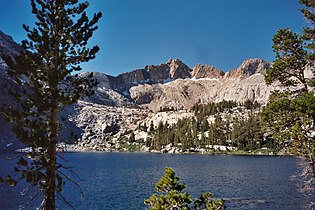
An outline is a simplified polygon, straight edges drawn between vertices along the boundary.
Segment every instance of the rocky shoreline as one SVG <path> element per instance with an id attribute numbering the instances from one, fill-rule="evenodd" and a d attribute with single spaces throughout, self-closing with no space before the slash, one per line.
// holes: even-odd
<path id="1" fill-rule="evenodd" d="M 83 147 L 78 145 L 61 143 L 62 144 L 58 144 L 58 151 L 61 152 L 101 152 L 99 153 L 106 152 L 114 152 L 118 153 L 123 152 L 147 153 L 166 154 L 193 154 L 216 155 L 243 155 L 266 156 L 293 156 L 295 155 L 288 150 L 283 150 L 279 151 L 273 150 L 267 148 L 263 148 L 251 151 L 239 150 L 235 147 L 224 146 L 220 145 L 209 146 L 209 149 L 204 149 L 192 148 L 188 150 L 184 151 L 179 148 L 168 146 L 164 148 L 160 151 L 152 150 L 144 145 L 134 144 L 140 150 L 130 150 L 127 148 L 122 148 L 118 150 L 111 148 Z M 27 149 L 23 149 L 18 152 L 24 152 L 28 151 Z"/>

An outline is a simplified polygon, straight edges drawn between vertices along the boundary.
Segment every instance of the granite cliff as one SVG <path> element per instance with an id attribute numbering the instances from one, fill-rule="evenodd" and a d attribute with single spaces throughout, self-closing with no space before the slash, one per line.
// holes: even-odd
<path id="1" fill-rule="evenodd" d="M 239 102 L 244 102 L 248 100 L 252 101 L 256 101 L 264 105 L 268 99 L 270 91 L 273 87 L 265 84 L 263 75 L 265 71 L 271 64 L 261 59 L 248 59 L 242 63 L 240 67 L 234 70 L 225 73 L 211 66 L 197 64 L 188 79 L 179 79 L 166 83 L 150 84 L 140 84 L 130 88 L 130 97 L 138 104 L 147 107 L 152 110 L 155 111 L 165 107 L 177 109 L 188 109 L 198 102 L 205 103 L 212 102 L 219 102 L 223 100 L 231 100 Z"/>
<path id="2" fill-rule="evenodd" d="M 170 121 L 174 123 L 181 118 L 194 116 L 189 110 L 196 103 L 218 102 L 224 100 L 230 100 L 241 102 L 248 100 L 266 104 L 270 91 L 274 87 L 265 85 L 263 73 L 271 64 L 261 59 L 249 59 L 245 61 L 237 68 L 226 73 L 210 65 L 198 64 L 192 68 L 188 67 L 185 63 L 178 59 L 171 59 L 164 63 L 157 65 L 148 65 L 143 68 L 124 73 L 117 76 L 112 76 L 101 73 L 94 72 L 93 77 L 97 79 L 99 83 L 95 88 L 95 95 L 88 97 L 84 97 L 76 104 L 65 108 L 59 117 L 65 119 L 61 125 L 60 142 L 75 143 L 74 149 L 98 149 L 100 144 L 104 148 L 108 148 L 108 141 L 104 140 L 111 136 L 111 147 L 114 143 L 118 149 L 124 136 L 129 136 L 131 132 L 135 131 L 139 125 L 144 123 L 157 125 L 159 121 Z M 13 103 L 12 99 L 8 93 L 9 88 L 19 88 L 7 73 L 7 67 L 0 57 L 0 105 Z M 10 129 L 10 124 L 4 121 L 3 116 L 0 115 L 0 151 L 15 149 L 21 146 Z M 0 55 L 7 55 L 12 56 L 21 50 L 20 46 L 14 42 L 12 38 L 0 31 Z M 178 110 L 169 114 L 155 113 L 162 108 Z M 80 76 L 85 77 L 89 73 L 81 73 Z"/>

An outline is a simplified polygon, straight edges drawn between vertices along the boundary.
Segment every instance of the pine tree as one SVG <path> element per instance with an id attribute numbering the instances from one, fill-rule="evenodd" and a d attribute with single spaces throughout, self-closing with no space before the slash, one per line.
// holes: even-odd
<path id="1" fill-rule="evenodd" d="M 215 130 L 214 128 L 215 135 L 214 133 L 215 138 L 214 141 L 215 139 L 215 144 L 222 145 L 223 145 L 224 141 L 225 141 L 224 130 L 224 122 L 221 116 L 219 115 L 221 114 L 216 114 L 214 124 Z"/>
<path id="2" fill-rule="evenodd" d="M 200 146 L 201 148 L 205 148 L 206 142 L 206 137 L 204 132 L 202 132 L 200 138 Z"/>
<path id="3" fill-rule="evenodd" d="M 299 85 L 303 87 L 300 91 L 303 92 L 308 92 L 307 82 L 304 73 L 305 69 L 309 66 L 308 57 L 308 53 L 303 44 L 304 40 L 299 34 L 293 32 L 289 29 L 280 29 L 277 34 L 273 38 L 273 48 L 276 53 L 276 59 L 273 64 L 271 68 L 267 69 L 265 78 L 268 85 L 275 81 L 280 81 L 283 86 L 290 87 L 295 87 Z"/>
<path id="4" fill-rule="evenodd" d="M 136 142 L 135 137 L 134 131 L 133 133 L 132 131 L 129 138 L 129 142 L 132 143 Z"/>
<path id="5" fill-rule="evenodd" d="M 170 168 L 166 167 L 165 169 L 165 173 L 157 183 L 156 182 L 155 188 L 158 194 L 154 194 L 149 198 L 144 201 L 144 204 L 148 206 L 150 210 L 174 209 L 180 209 L 187 210 L 194 209 L 221 210 L 225 208 L 223 199 L 215 200 L 210 192 L 203 193 L 199 198 L 192 199 L 188 193 L 181 192 L 186 188 L 186 185 L 179 182 L 180 177 L 176 176 L 174 171 Z"/>
<path id="6" fill-rule="evenodd" d="M 315 180 L 315 162 L 313 157 L 315 153 L 314 149 L 315 145 L 314 138 L 310 135 L 315 129 L 315 106 L 314 108 L 315 98 L 314 93 L 310 87 L 315 85 L 315 53 L 314 48 L 315 28 L 315 2 L 312 0 L 299 0 L 305 7 L 301 11 L 308 22 L 308 27 L 305 27 L 302 34 L 295 33 L 288 29 L 280 29 L 273 39 L 273 47 L 276 57 L 272 67 L 266 71 L 265 81 L 269 84 L 275 81 L 279 81 L 282 86 L 286 87 L 286 91 L 282 92 L 274 92 L 271 96 L 265 110 L 262 114 L 262 118 L 264 122 L 270 129 L 274 133 L 273 137 L 282 143 L 284 139 L 291 139 L 294 146 L 301 145 L 305 147 L 296 148 L 299 154 L 308 153 L 312 167 L 313 177 Z M 313 77 L 307 79 L 304 73 L 308 69 L 312 71 Z M 302 142 L 299 144 L 295 143 L 298 141 Z"/>
<path id="7" fill-rule="evenodd" d="M 311 52 L 308 53 L 310 61 L 314 61 L 315 59 L 315 14 L 314 10 L 315 8 L 315 4 L 314 0 L 300 0 L 300 3 L 306 6 L 306 8 L 301 9 L 301 11 L 303 15 L 309 23 L 308 26 L 303 29 L 303 35 L 302 35 L 307 44 L 306 48 L 307 47 Z M 313 72 L 314 74 L 314 69 Z"/>
<path id="8" fill-rule="evenodd" d="M 56 194 L 64 198 L 61 194 L 63 183 L 62 165 L 57 162 L 56 147 L 59 131 L 58 113 L 66 106 L 76 102 L 82 94 L 92 94 L 91 88 L 96 84 L 91 78 L 91 74 L 87 79 L 71 73 L 81 70 L 80 63 L 95 59 L 95 54 L 99 51 L 99 47 L 95 46 L 91 48 L 86 47 L 87 43 L 97 28 L 96 24 L 101 17 L 101 13 L 94 14 L 90 20 L 85 12 L 89 5 L 87 1 L 80 3 L 76 0 L 31 0 L 32 11 L 37 20 L 33 29 L 25 25 L 22 26 L 26 30 L 28 39 L 22 42 L 23 51 L 13 59 L 9 57 L 3 57 L 10 69 L 8 73 L 20 87 L 18 91 L 10 90 L 17 101 L 17 107 L 10 107 L 2 110 L 12 125 L 17 137 L 28 146 L 32 148 L 31 152 L 26 155 L 32 159 L 26 161 L 22 156 L 17 163 L 16 172 L 21 173 L 21 178 L 43 191 L 44 198 L 41 208 L 46 209 L 55 209 Z"/>

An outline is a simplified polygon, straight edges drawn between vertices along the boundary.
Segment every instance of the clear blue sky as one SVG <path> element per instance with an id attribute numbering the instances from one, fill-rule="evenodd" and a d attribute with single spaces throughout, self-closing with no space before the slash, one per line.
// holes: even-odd
<path id="1" fill-rule="evenodd" d="M 98 71 L 113 75 L 143 67 L 148 64 L 157 64 L 166 62 L 169 58 L 178 58 L 191 67 L 198 63 L 212 65 L 224 71 L 232 70 L 240 65 L 246 58 L 262 58 L 270 62 L 275 58 L 272 49 L 272 38 L 278 28 L 288 27 L 295 31 L 301 31 L 301 26 L 305 24 L 303 17 L 298 10 L 301 6 L 297 0 L 90 0 L 89 14 L 100 11 L 104 14 L 99 24 L 99 29 L 95 34 L 91 43 L 99 45 L 101 49 L 95 60 L 83 65 L 85 71 Z M 27 37 L 21 26 L 23 24 L 32 25 L 34 21 L 30 6 L 29 0 L 0 0 L 0 30 L 10 35 L 18 42 Z"/>

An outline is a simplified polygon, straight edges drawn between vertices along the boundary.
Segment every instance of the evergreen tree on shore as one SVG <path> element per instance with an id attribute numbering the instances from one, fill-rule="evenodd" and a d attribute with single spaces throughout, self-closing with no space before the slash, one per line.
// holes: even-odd
<path id="1" fill-rule="evenodd" d="M 217 210 L 221 210 L 225 208 L 223 199 L 215 200 L 210 192 L 203 193 L 200 198 L 196 198 L 192 199 L 188 193 L 182 192 L 186 187 L 186 185 L 179 182 L 180 177 L 176 176 L 174 171 L 170 168 L 166 167 L 165 169 L 165 173 L 157 183 L 156 182 L 155 188 L 158 194 L 154 194 L 149 198 L 144 201 L 144 204 L 148 206 L 150 210 L 167 209 L 183 209 L 188 210 L 193 209 L 200 210 L 198 209 Z"/>
<path id="2" fill-rule="evenodd" d="M 267 126 L 273 134 L 273 138 L 282 144 L 289 140 L 291 145 L 295 147 L 297 154 L 309 156 L 312 176 L 315 181 L 315 163 L 314 159 L 315 151 L 315 140 L 311 133 L 315 131 L 315 98 L 314 93 L 311 87 L 315 85 L 315 53 L 314 49 L 315 33 L 315 2 L 312 0 L 299 0 L 305 6 L 301 11 L 308 22 L 301 35 L 297 33 L 293 32 L 289 29 L 280 29 L 273 39 L 273 48 L 276 55 L 276 59 L 271 68 L 267 70 L 265 78 L 266 82 L 270 84 L 275 81 L 279 81 L 286 90 L 282 92 L 274 92 L 271 96 L 269 101 L 262 115 L 262 117 Z M 305 70 L 310 70 L 314 76 L 307 78 L 305 74 Z"/>
<path id="3" fill-rule="evenodd" d="M 82 94 L 92 94 L 91 88 L 97 83 L 91 79 L 92 74 L 88 77 L 81 77 L 77 75 L 72 75 L 73 72 L 81 70 L 80 63 L 88 61 L 95 58 L 95 54 L 99 51 L 99 47 L 95 46 L 91 48 L 85 47 L 97 28 L 96 24 L 103 14 L 97 12 L 91 20 L 87 17 L 86 10 L 90 4 L 86 1 L 81 3 L 77 0 L 31 0 L 32 12 L 36 17 L 35 29 L 24 25 L 22 27 L 26 30 L 28 39 L 22 42 L 23 51 L 14 58 L 4 56 L 5 61 L 9 67 L 9 74 L 19 86 L 20 90 L 10 90 L 16 101 L 17 106 L 3 109 L 4 114 L 12 124 L 17 137 L 32 150 L 26 156 L 20 158 L 15 169 L 21 176 L 19 180 L 25 180 L 31 185 L 38 187 L 44 196 L 40 209 L 55 209 L 56 195 L 65 202 L 65 198 L 61 194 L 64 179 L 69 179 L 62 171 L 63 165 L 59 163 L 57 159 L 56 149 L 60 125 L 58 119 L 58 114 L 64 106 L 75 103 Z M 16 181 L 7 175 L 6 182 L 15 186 Z"/>

